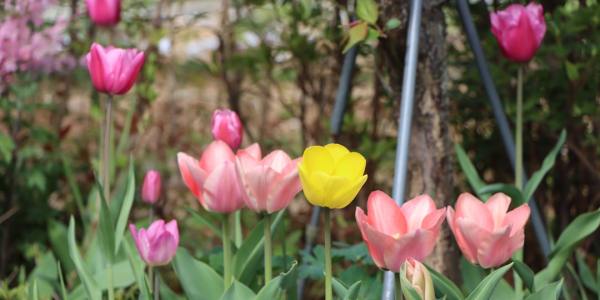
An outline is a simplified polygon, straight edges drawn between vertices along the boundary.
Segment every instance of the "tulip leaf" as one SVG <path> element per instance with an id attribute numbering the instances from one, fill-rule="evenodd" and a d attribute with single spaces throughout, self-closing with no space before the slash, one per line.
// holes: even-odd
<path id="1" fill-rule="evenodd" d="M 461 300 L 465 298 L 463 294 L 459 288 L 450 280 L 446 277 L 432 268 L 426 266 L 432 278 L 437 297 L 444 297 L 449 300 Z"/>
<path id="2" fill-rule="evenodd" d="M 32 291 L 32 299 L 35 300 L 39 300 L 38 292 L 37 281 L 38 280 L 34 280 L 33 282 Z"/>
<path id="3" fill-rule="evenodd" d="M 485 186 L 485 182 L 481 179 L 475 167 L 469 158 L 467 154 L 460 144 L 455 144 L 455 150 L 459 164 L 469 183 L 475 192 L 478 194 L 479 198 L 487 198 L 477 192 Z"/>
<path id="4" fill-rule="evenodd" d="M 100 196 L 101 207 L 100 211 L 99 228 L 99 240 L 102 253 L 103 257 L 109 262 L 107 263 L 113 263 L 115 259 L 115 236 L 113 224 L 113 221 L 110 210 L 104 196 L 102 187 L 98 182 L 98 189 Z"/>
<path id="5" fill-rule="evenodd" d="M 584 253 L 578 251 L 576 254 L 576 260 L 578 272 L 579 275 L 584 286 L 598 294 L 597 293 L 600 286 L 596 286 L 596 281 L 592 272 L 587 264 L 585 260 Z"/>
<path id="6" fill-rule="evenodd" d="M 96 300 L 101 300 L 101 292 L 96 282 L 92 278 L 89 272 L 83 263 L 83 258 L 82 258 L 76 243 L 75 236 L 75 222 L 73 216 L 70 217 L 69 228 L 68 243 L 70 256 L 75 266 L 75 268 L 80 279 L 83 284 L 89 299 Z"/>
<path id="7" fill-rule="evenodd" d="M 222 236 L 222 234 L 221 229 L 217 226 L 214 225 L 214 221 L 211 220 L 207 217 L 195 211 L 191 208 L 187 207 L 186 210 L 189 212 L 193 219 L 197 220 L 199 223 L 209 228 L 212 233 L 216 236 Z"/>
<path id="8" fill-rule="evenodd" d="M 61 299 L 66 300 L 68 300 L 64 279 L 60 262 L 57 262 L 57 269 L 60 287 L 60 293 Z"/>
<path id="9" fill-rule="evenodd" d="M 234 280 L 230 287 L 225 292 L 220 299 L 223 300 L 245 300 L 252 299 L 256 296 L 250 288 L 236 280 Z"/>
<path id="10" fill-rule="evenodd" d="M 535 191 L 548 171 L 555 165 L 556 158 L 566 139 L 566 132 L 563 128 L 558 141 L 552 150 L 548 154 L 545 158 L 540 169 L 535 172 L 527 183 L 523 191 L 523 198 L 526 202 L 532 197 Z"/>
<path id="11" fill-rule="evenodd" d="M 267 300 L 280 299 L 283 294 L 283 286 L 285 281 L 295 270 L 295 268 L 298 263 L 297 261 L 294 261 L 290 269 L 286 272 L 281 274 L 274 278 L 261 289 L 253 300 Z"/>
<path id="12" fill-rule="evenodd" d="M 334 277 L 332 277 L 332 287 L 336 295 L 340 298 L 345 298 L 348 294 L 348 289 L 344 283 L 338 279 Z"/>
<path id="13" fill-rule="evenodd" d="M 486 300 L 490 298 L 494 291 L 496 287 L 505 274 L 513 265 L 513 263 L 510 263 L 492 272 L 482 280 L 482 282 L 468 295 L 467 300 Z"/>
<path id="14" fill-rule="evenodd" d="M 130 161 L 127 176 L 127 182 L 126 189 L 121 205 L 115 229 L 115 246 L 114 250 L 117 254 L 122 240 L 127 224 L 130 212 L 133 204 L 135 189 L 135 177 L 133 165 L 132 161 Z"/>
<path id="15" fill-rule="evenodd" d="M 377 3 L 373 0 L 357 0 L 356 5 L 356 14 L 360 19 L 365 21 L 370 24 L 376 24 L 378 17 L 378 10 Z"/>
<path id="16" fill-rule="evenodd" d="M 517 260 L 513 260 L 514 266 L 513 264 L 514 269 L 525 284 L 528 289 L 532 292 L 535 291 L 534 286 L 534 273 L 527 265 L 522 262 Z"/>
<path id="17" fill-rule="evenodd" d="M 68 242 L 68 231 L 66 226 L 62 223 L 51 219 L 48 223 L 48 237 L 54 253 L 64 268 L 66 274 L 70 273 L 74 268 L 73 263 L 69 255 Z"/>
<path id="18" fill-rule="evenodd" d="M 560 292 L 562 288 L 563 280 L 561 279 L 560 281 L 554 282 L 546 285 L 537 291 L 531 294 L 527 297 L 526 296 L 525 300 L 550 300 L 554 299 L 555 300 L 559 299 Z"/>
<path id="19" fill-rule="evenodd" d="M 401 284 L 401 287 L 400 287 L 405 299 L 410 300 L 421 300 L 421 297 L 410 281 L 407 279 L 406 274 L 406 267 L 404 266 L 401 270 L 399 275 Z"/>
<path id="20" fill-rule="evenodd" d="M 480 188 L 476 193 L 479 195 L 483 195 L 492 194 L 500 192 L 505 194 L 509 196 L 512 200 L 513 206 L 518 206 L 524 203 L 523 197 L 521 192 L 513 185 L 501 183 L 492 184 L 486 185 Z"/>
<path id="21" fill-rule="evenodd" d="M 242 283 L 246 284 L 250 284 L 254 278 L 257 271 L 260 267 L 263 258 L 264 246 L 263 247 L 264 239 L 264 227 L 263 229 L 264 220 L 261 220 L 245 239 L 233 258 L 233 271 L 234 277 Z M 283 218 L 284 210 L 282 210 L 272 218 L 271 232 L 276 232 L 277 227 Z"/>
<path id="22" fill-rule="evenodd" d="M 355 300 L 359 299 L 359 294 L 361 285 L 361 281 L 357 281 L 348 288 L 346 296 L 342 299 L 347 300 Z"/>
<path id="23" fill-rule="evenodd" d="M 580 242 L 596 231 L 600 225 L 600 209 L 594 211 L 581 214 L 565 228 L 554 246 L 550 255 L 550 260 L 546 268 L 537 273 L 535 277 L 535 286 L 543 286 L 553 280 L 558 276 L 577 245 Z"/>
<path id="24" fill-rule="evenodd" d="M 180 247 L 172 263 L 178 278 L 185 293 L 188 299 L 203 300 L 211 300 L 220 299 L 224 291 L 224 283 L 222 277 L 209 266 L 205 263 L 194 258 L 190 255 L 186 249 Z"/>
<path id="25" fill-rule="evenodd" d="M 143 263 L 136 252 L 131 248 L 133 248 L 127 240 L 123 243 L 125 251 L 127 255 L 130 266 L 133 271 L 138 288 L 140 291 L 141 295 L 140 295 L 142 299 L 151 299 L 150 295 L 151 295 L 145 276 L 143 269 Z"/>

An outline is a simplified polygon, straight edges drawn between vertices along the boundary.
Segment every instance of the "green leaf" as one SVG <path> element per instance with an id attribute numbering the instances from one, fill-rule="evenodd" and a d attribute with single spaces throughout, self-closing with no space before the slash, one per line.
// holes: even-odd
<path id="1" fill-rule="evenodd" d="M 71 215 L 69 225 L 69 234 L 68 238 L 69 252 L 78 274 L 78 275 L 84 286 L 89 299 L 96 300 L 101 300 L 101 292 L 98 287 L 97 283 L 93 280 L 89 272 L 85 267 L 81 256 L 78 249 L 75 238 L 75 222 L 73 217 Z"/>
<path id="2" fill-rule="evenodd" d="M 144 264 L 139 257 L 137 253 L 132 250 L 133 247 L 126 241 L 123 243 L 125 251 L 127 255 L 130 266 L 134 274 L 136 282 L 141 294 L 141 298 L 147 300 L 151 299 L 151 293 L 145 277 L 144 270 Z"/>
<path id="3" fill-rule="evenodd" d="M 343 53 L 345 53 L 349 50 L 354 46 L 367 38 L 368 34 L 368 30 L 369 28 L 367 23 L 359 21 L 359 22 L 351 27 L 348 32 L 348 40 L 343 50 Z"/>
<path id="4" fill-rule="evenodd" d="M 445 297 L 449 300 L 461 300 L 465 298 L 463 294 L 459 288 L 450 280 L 446 277 L 432 268 L 426 266 L 432 278 L 437 297 Z"/>
<path id="5" fill-rule="evenodd" d="M 569 61 L 565 60 L 565 65 L 567 76 L 570 81 L 574 81 L 578 79 L 579 77 L 579 72 L 576 64 L 570 63 Z"/>
<path id="6" fill-rule="evenodd" d="M 236 280 L 234 280 L 230 287 L 227 290 L 221 297 L 220 299 L 223 300 L 246 300 L 254 298 L 256 296 L 252 290 L 243 284 Z"/>
<path id="7" fill-rule="evenodd" d="M 386 30 L 392 30 L 398 28 L 401 24 L 400 20 L 396 18 L 391 18 L 386 22 L 385 27 Z"/>
<path id="8" fill-rule="evenodd" d="M 498 283 L 503 277 L 506 272 L 512 267 L 513 263 L 510 263 L 494 271 L 484 278 L 482 282 L 471 292 L 467 298 L 467 300 L 486 300 L 490 298 L 494 291 Z"/>
<path id="9" fill-rule="evenodd" d="M 69 254 L 67 233 L 67 229 L 65 225 L 56 221 L 51 219 L 48 223 L 48 234 L 50 243 L 52 246 L 53 251 L 59 260 L 65 268 L 65 272 L 68 273 L 73 270 L 74 266 Z"/>
<path id="10" fill-rule="evenodd" d="M 274 278 L 259 291 L 254 300 L 269 300 L 280 299 L 283 294 L 283 285 L 285 281 L 295 270 L 295 268 L 298 263 L 297 261 L 294 261 L 290 269 L 286 272 L 279 275 Z"/>
<path id="11" fill-rule="evenodd" d="M 32 293 L 33 291 L 32 299 L 34 300 L 38 300 L 39 298 L 38 293 L 37 280 L 34 280 L 33 282 Z"/>
<path id="12" fill-rule="evenodd" d="M 537 188 L 546 174 L 555 164 L 556 158 L 566 139 L 566 132 L 563 128 L 558 141 L 554 147 L 550 152 L 545 158 L 542 164 L 542 167 L 533 174 L 524 189 L 523 194 L 523 198 L 526 202 L 531 198 Z"/>
<path id="13" fill-rule="evenodd" d="M 101 198 L 100 200 L 101 206 L 99 224 L 99 240 L 103 256 L 107 259 L 109 263 L 113 263 L 115 259 L 115 234 L 113 224 L 113 220 L 111 214 L 110 209 L 105 199 L 101 186 L 98 187 Z"/>
<path id="14" fill-rule="evenodd" d="M 356 13 L 359 18 L 370 24 L 376 24 L 378 17 L 378 10 L 377 3 L 373 0 L 357 0 L 356 9 Z"/>
<path id="15" fill-rule="evenodd" d="M 404 265 L 401 270 L 399 275 L 401 283 L 401 289 L 402 293 L 407 300 L 421 300 L 421 297 L 417 291 L 413 286 L 406 276 L 406 268 Z"/>
<path id="16" fill-rule="evenodd" d="M 135 188 L 135 177 L 133 165 L 132 161 L 130 161 L 127 177 L 127 181 L 126 190 L 122 204 L 120 208 L 118 217 L 115 229 L 115 239 L 114 250 L 117 254 L 124 235 L 134 198 Z"/>
<path id="17" fill-rule="evenodd" d="M 529 295 L 529 296 L 524 299 L 527 300 L 546 300 L 559 299 L 560 292 L 562 288 L 563 281 L 562 280 L 552 283 L 546 285 L 538 291 Z"/>
<path id="18" fill-rule="evenodd" d="M 250 284 L 256 275 L 257 270 L 259 269 L 263 258 L 264 246 L 263 248 L 264 238 L 263 234 L 265 229 L 263 228 L 264 220 L 261 220 L 250 233 L 243 242 L 241 246 L 235 254 L 233 258 L 233 271 L 234 277 L 242 283 L 246 284 Z M 271 232 L 276 232 L 277 227 L 281 221 L 283 216 L 284 210 L 282 210 L 272 219 Z"/>
<path id="19" fill-rule="evenodd" d="M 186 209 L 193 219 L 197 220 L 200 224 L 207 226 L 214 235 L 218 236 L 222 236 L 222 234 L 221 229 L 217 226 L 214 225 L 214 221 L 206 217 L 195 211 L 191 208 L 187 207 Z"/>
<path id="20" fill-rule="evenodd" d="M 333 290 L 335 293 L 339 298 L 345 298 L 348 294 L 348 289 L 343 282 L 334 277 L 332 277 L 332 286 Z"/>
<path id="21" fill-rule="evenodd" d="M 477 171 L 475 167 L 472 163 L 467 154 L 460 144 L 455 144 L 455 150 L 459 164 L 469 183 L 475 192 L 479 191 L 485 184 L 483 180 L 479 176 Z M 482 198 L 482 195 L 478 194 L 479 197 Z"/>
<path id="22" fill-rule="evenodd" d="M 564 229 L 558 240 L 554 246 L 550 255 L 550 260 L 546 268 L 537 273 L 535 277 L 535 285 L 539 287 L 547 284 L 558 276 L 577 245 L 580 242 L 596 231 L 600 225 L 600 209 L 595 211 L 584 213 L 580 215 Z"/>
<path id="23" fill-rule="evenodd" d="M 474 290 L 477 285 L 482 281 L 486 274 L 482 268 L 478 265 L 474 265 L 469 262 L 463 257 L 461 257 L 460 262 L 460 270 L 463 286 L 463 290 L 470 291 Z"/>
<path id="24" fill-rule="evenodd" d="M 524 203 L 523 197 L 521 192 L 514 186 L 509 184 L 499 183 L 494 184 L 486 185 L 480 188 L 476 193 L 480 195 L 492 194 L 500 192 L 508 195 L 512 200 L 513 206 L 518 206 Z"/>
<path id="25" fill-rule="evenodd" d="M 60 262 L 57 262 L 57 269 L 59 280 L 60 287 L 60 291 L 61 299 L 66 300 L 68 300 L 68 298 L 64 281 L 62 270 Z"/>
<path id="26" fill-rule="evenodd" d="M 11 137 L 8 135 L 1 133 L 0 134 L 0 157 L 6 162 L 7 162 L 11 161 L 12 157 L 12 153 L 15 147 L 15 145 Z"/>
<path id="27" fill-rule="evenodd" d="M 346 296 L 342 299 L 345 300 L 355 300 L 359 299 L 359 294 L 361 285 L 361 281 L 357 281 L 348 288 Z"/>
<path id="28" fill-rule="evenodd" d="M 514 266 L 513 264 L 514 269 L 518 274 L 521 279 L 522 279 L 526 286 L 531 292 L 535 291 L 534 284 L 534 273 L 527 265 L 520 261 L 514 260 L 513 259 Z"/>
<path id="29" fill-rule="evenodd" d="M 598 292 L 598 287 L 596 285 L 596 280 L 592 272 L 587 264 L 585 260 L 585 254 L 581 252 L 576 252 L 576 259 L 579 277 L 580 277 L 583 284 L 588 288 L 593 291 L 597 294 Z"/>
<path id="30" fill-rule="evenodd" d="M 188 299 L 203 300 L 211 300 L 220 299 L 224 291 L 224 283 L 222 277 L 209 266 L 205 263 L 195 259 L 185 249 L 180 247 L 173 261 L 173 266 L 184 291 Z"/>

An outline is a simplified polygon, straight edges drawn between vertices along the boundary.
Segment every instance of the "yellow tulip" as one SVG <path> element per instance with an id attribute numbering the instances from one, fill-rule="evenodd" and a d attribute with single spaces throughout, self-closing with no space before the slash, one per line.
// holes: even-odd
<path id="1" fill-rule="evenodd" d="M 363 175 L 365 170 L 366 162 L 365 158 L 359 153 L 355 152 L 351 152 L 343 146 L 338 144 L 329 144 L 325 146 L 311 146 L 305 150 L 298 170 L 306 199 L 313 205 L 331 208 L 344 208 L 355 198 L 367 179 L 367 175 Z"/>

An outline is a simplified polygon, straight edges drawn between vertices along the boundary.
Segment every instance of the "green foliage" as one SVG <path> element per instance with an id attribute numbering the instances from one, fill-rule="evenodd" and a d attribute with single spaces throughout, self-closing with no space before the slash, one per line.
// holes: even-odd
<path id="1" fill-rule="evenodd" d="M 503 277 L 506 272 L 514 265 L 510 263 L 493 271 L 481 281 L 477 287 L 468 295 L 467 300 L 484 300 L 490 298 L 499 282 Z"/>

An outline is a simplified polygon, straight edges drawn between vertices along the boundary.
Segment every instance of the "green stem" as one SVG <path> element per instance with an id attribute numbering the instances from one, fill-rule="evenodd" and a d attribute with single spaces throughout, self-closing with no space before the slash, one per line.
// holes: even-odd
<path id="1" fill-rule="evenodd" d="M 226 214 L 226 215 L 223 221 L 222 237 L 223 241 L 224 267 L 224 285 L 226 291 L 232 283 L 232 264 L 231 241 L 231 226 L 233 222 L 234 214 Z"/>
<path id="2" fill-rule="evenodd" d="M 242 234 L 241 215 L 241 210 L 234 212 L 235 216 L 235 220 L 234 235 L 234 241 L 237 248 L 241 246 L 243 238 Z"/>
<path id="3" fill-rule="evenodd" d="M 154 292 L 154 268 L 152 266 L 148 266 L 148 276 L 149 286 L 151 291 Z"/>
<path id="4" fill-rule="evenodd" d="M 265 219 L 264 224 L 264 258 L 265 286 L 272 278 L 272 252 L 271 229 L 271 215 L 268 213 L 266 213 L 264 219 Z"/>
<path id="5" fill-rule="evenodd" d="M 110 131 L 112 123 L 112 104 L 113 98 L 111 94 L 107 98 L 105 106 L 105 117 L 103 127 L 103 138 L 102 145 L 103 149 L 102 168 L 103 179 L 102 181 L 104 192 L 104 196 L 107 202 L 110 203 L 110 142 Z"/>
<path id="6" fill-rule="evenodd" d="M 110 300 L 114 300 L 113 278 L 113 272 L 112 263 L 109 263 L 108 266 L 107 273 L 108 273 L 107 277 L 108 299 Z"/>
<path id="7" fill-rule="evenodd" d="M 402 288 L 401 290 L 402 284 L 401 274 L 399 271 L 398 276 L 398 280 L 399 278 L 398 285 L 395 290 L 396 294 L 396 300 L 401 300 L 403 299 Z"/>
<path id="8" fill-rule="evenodd" d="M 518 72 L 517 85 L 516 125 L 515 136 L 515 185 L 518 190 L 522 192 L 523 190 L 523 66 L 519 66 Z M 514 271 L 514 280 L 516 296 L 517 299 L 522 299 L 523 295 L 523 282 L 519 275 Z M 523 261 L 523 250 L 519 250 L 514 255 L 514 260 Z M 529 199 L 523 199 L 526 201 Z"/>
<path id="9" fill-rule="evenodd" d="M 325 300 L 333 300 L 332 285 L 332 270 L 331 247 L 331 217 L 329 208 L 323 208 L 324 212 L 325 219 L 324 226 L 325 258 Z"/>

